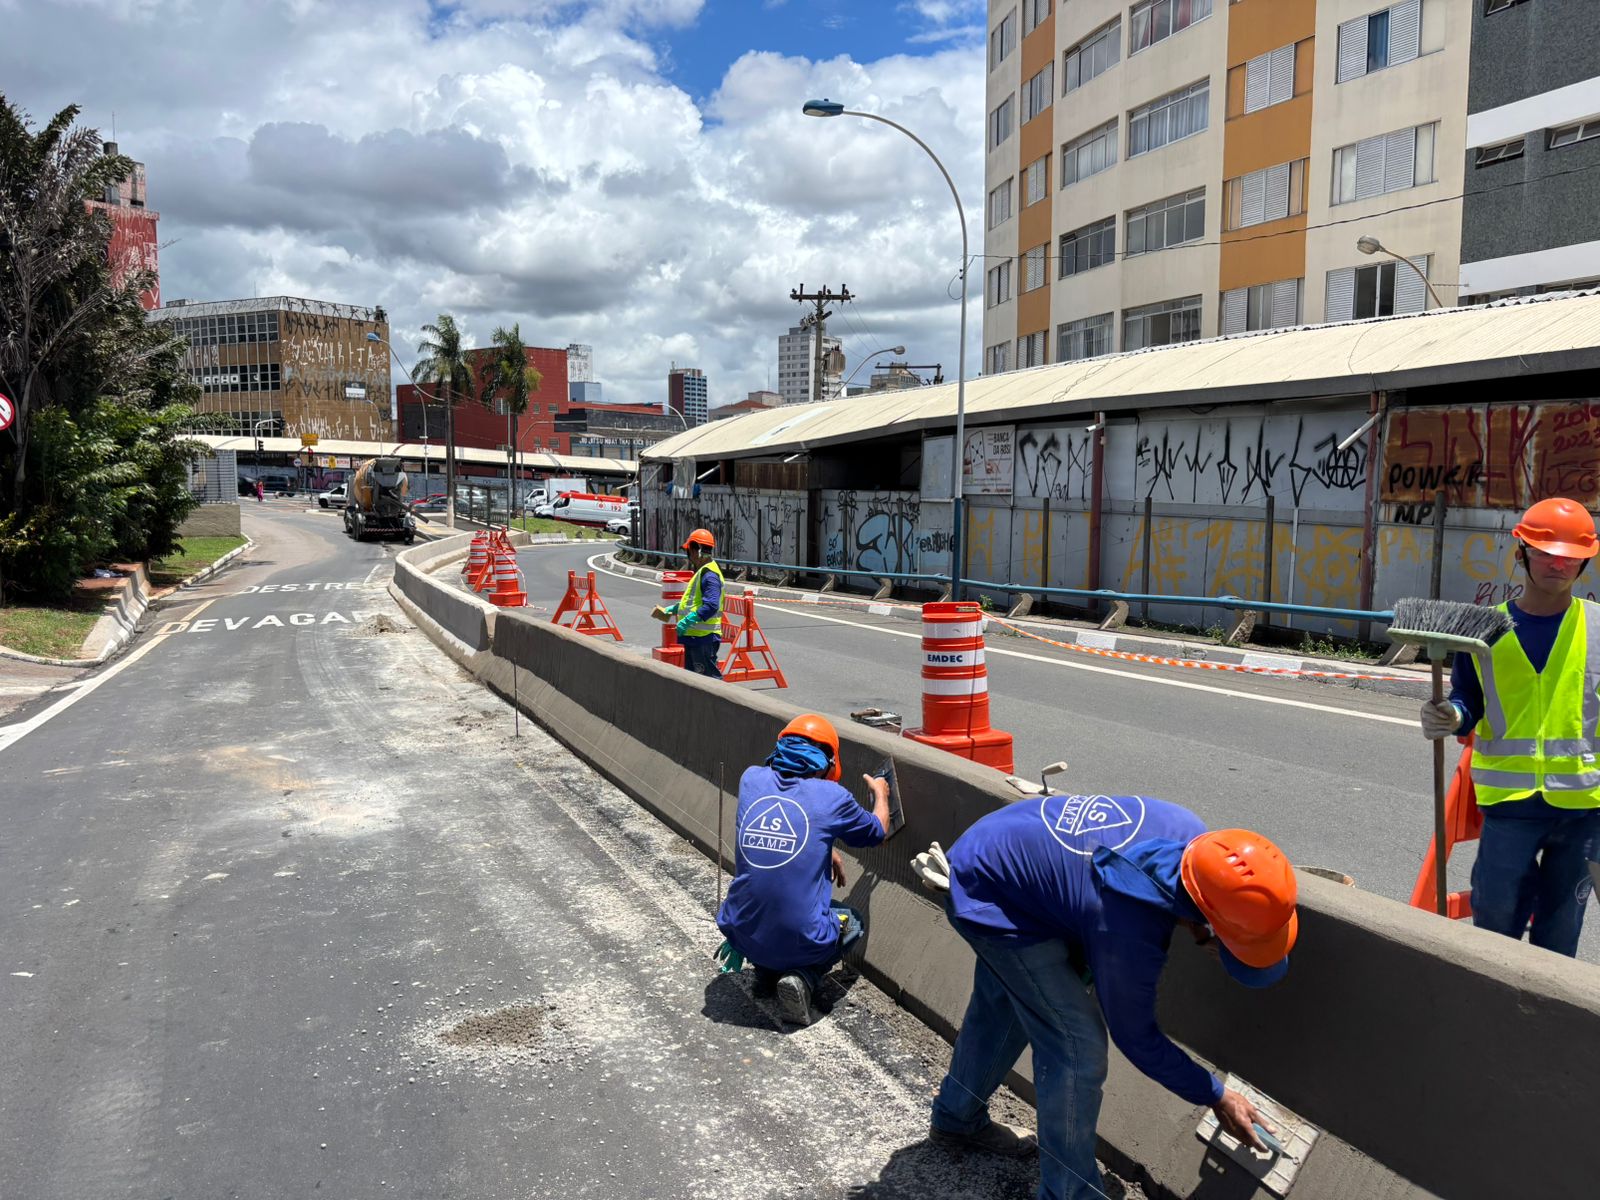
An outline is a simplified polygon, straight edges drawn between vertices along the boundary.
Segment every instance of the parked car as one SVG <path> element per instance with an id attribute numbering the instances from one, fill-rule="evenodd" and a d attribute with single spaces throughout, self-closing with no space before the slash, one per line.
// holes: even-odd
<path id="1" fill-rule="evenodd" d="M 446 511 L 446 494 L 441 492 L 427 496 L 412 503 L 411 508 L 413 513 L 442 513 Z"/>
<path id="2" fill-rule="evenodd" d="M 342 509 L 346 506 L 348 494 L 348 483 L 342 482 L 318 494 L 317 501 L 320 508 L 327 509 L 331 508 Z"/>
<path id="3" fill-rule="evenodd" d="M 607 532 L 626 536 L 632 533 L 632 518 L 610 518 L 606 523 L 605 528 Z"/>

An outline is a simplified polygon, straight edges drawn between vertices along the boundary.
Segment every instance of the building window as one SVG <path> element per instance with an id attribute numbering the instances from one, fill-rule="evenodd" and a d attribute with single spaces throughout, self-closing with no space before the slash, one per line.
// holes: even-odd
<path id="1" fill-rule="evenodd" d="M 1028 249 L 1023 256 L 1023 278 L 1021 291 L 1025 293 L 1043 287 L 1047 281 L 1046 263 L 1048 243 Z"/>
<path id="2" fill-rule="evenodd" d="M 1527 0 L 1485 0 L 1485 15 L 1491 15 L 1523 3 Z"/>
<path id="3" fill-rule="evenodd" d="M 1177 90 L 1130 111 L 1128 119 L 1128 155 L 1129 159 L 1206 130 L 1208 124 L 1209 78 Z"/>
<path id="4" fill-rule="evenodd" d="M 1037 203 L 1048 196 L 1049 178 L 1048 174 L 1049 158 L 1048 154 L 1032 162 L 1024 171 L 1024 193 L 1023 208 Z"/>
<path id="5" fill-rule="evenodd" d="M 1071 92 L 1107 71 L 1119 61 L 1121 21 L 1119 17 L 1066 51 L 1063 56 L 1064 94 Z"/>
<path id="6" fill-rule="evenodd" d="M 1419 56 L 1420 38 L 1421 0 L 1403 0 L 1398 4 L 1343 23 L 1338 27 L 1338 41 L 1336 82 L 1342 83 L 1388 67 L 1415 60 Z"/>
<path id="7" fill-rule="evenodd" d="M 1340 204 L 1434 182 L 1434 153 L 1437 122 L 1377 136 L 1334 151 L 1332 204 Z"/>
<path id="8" fill-rule="evenodd" d="M 987 272 L 986 307 L 992 308 L 1011 299 L 1011 277 L 1012 261 L 1007 259 Z"/>
<path id="9" fill-rule="evenodd" d="M 1106 124 L 1064 144 L 1061 149 L 1061 184 L 1063 188 L 1103 171 L 1117 162 L 1117 122 L 1115 118 Z"/>
<path id="10" fill-rule="evenodd" d="M 1553 128 L 1548 131 L 1547 149 L 1555 149 L 1574 144 L 1578 142 L 1600 137 L 1600 117 L 1592 117 L 1585 121 L 1561 127 Z"/>
<path id="11" fill-rule="evenodd" d="M 991 230 L 1012 217 L 1012 179 L 1008 178 L 988 193 L 988 226 Z"/>
<path id="12" fill-rule="evenodd" d="M 1292 279 L 1226 291 L 1222 296 L 1220 331 L 1225 334 L 1296 326 L 1301 322 L 1303 286 L 1303 279 Z"/>
<path id="13" fill-rule="evenodd" d="M 1130 256 L 1157 251 L 1201 239 L 1204 235 L 1205 215 L 1205 188 L 1173 196 L 1129 211 L 1126 215 L 1125 254 Z"/>
<path id="14" fill-rule="evenodd" d="M 1111 263 L 1115 260 L 1115 239 L 1116 221 L 1113 216 L 1062 235 L 1059 244 L 1059 277 L 1064 278 Z"/>
<path id="15" fill-rule="evenodd" d="M 1129 55 L 1148 48 L 1210 15 L 1212 10 L 1212 0 L 1145 0 L 1133 6 L 1130 15 Z"/>
<path id="16" fill-rule="evenodd" d="M 1011 134 L 1013 130 L 1015 103 L 1015 95 L 1008 97 L 991 112 L 989 120 L 989 147 L 991 151 L 1000 146 Z"/>
<path id="17" fill-rule="evenodd" d="M 1112 346 L 1113 313 L 1108 313 L 1067 322 L 1058 326 L 1057 333 L 1058 343 L 1057 362 L 1069 362 L 1110 354 Z"/>
<path id="18" fill-rule="evenodd" d="M 1201 311 L 1201 296 L 1192 296 L 1133 309 L 1125 310 L 1123 321 L 1123 351 L 1130 351 L 1150 347 L 1198 340 L 1200 333 Z"/>
<path id="19" fill-rule="evenodd" d="M 1017 10 L 1013 8 L 990 33 L 989 68 L 991 72 L 1015 50 L 1017 39 Z"/>
<path id="20" fill-rule="evenodd" d="M 1023 0 L 1023 32 L 1024 36 L 1031 32 L 1044 20 L 1051 14 L 1051 0 Z"/>
<path id="21" fill-rule="evenodd" d="M 1501 162 L 1524 157 L 1526 137 L 1519 137 L 1509 141 L 1479 148 L 1475 152 L 1474 167 L 1480 168 Z"/>
<path id="22" fill-rule="evenodd" d="M 1296 46 L 1291 44 L 1249 60 L 1244 66 L 1245 79 L 1243 112 L 1251 113 L 1292 99 L 1295 93 L 1295 74 Z"/>
<path id="23" fill-rule="evenodd" d="M 1023 91 L 1023 111 L 1022 122 L 1026 123 L 1051 106 L 1053 99 L 1053 61 L 1026 82 Z"/>
<path id="24" fill-rule="evenodd" d="M 1008 341 L 986 348 L 984 374 L 993 375 L 1005 372 L 1009 369 L 1009 355 L 1010 345 Z"/>
<path id="25" fill-rule="evenodd" d="M 1428 272 L 1431 256 L 1424 255 L 1406 260 L 1417 270 L 1393 261 L 1331 271 L 1327 273 L 1325 316 L 1327 321 L 1342 321 L 1425 311 L 1428 295 L 1424 279 Z"/>
<path id="26" fill-rule="evenodd" d="M 1017 365 L 1019 369 L 1047 365 L 1047 331 L 1042 330 L 1019 337 L 1017 343 Z"/>
<path id="27" fill-rule="evenodd" d="M 1291 163 L 1280 164 L 1227 181 L 1224 185 L 1225 229 L 1234 230 L 1305 213 L 1304 184 L 1307 160 L 1299 160 Z"/>

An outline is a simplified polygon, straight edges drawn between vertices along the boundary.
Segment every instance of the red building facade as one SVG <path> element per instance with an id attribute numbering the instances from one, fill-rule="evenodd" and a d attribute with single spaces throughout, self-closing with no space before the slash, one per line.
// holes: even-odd
<path id="1" fill-rule="evenodd" d="M 541 387 L 529 396 L 527 411 L 517 419 L 517 444 L 520 450 L 571 454 L 569 435 L 556 429 L 556 418 L 569 410 L 566 349 L 528 347 L 527 362 L 541 374 Z M 510 431 L 501 393 L 497 393 L 491 407 L 479 403 L 476 396 L 457 402 L 454 419 L 457 446 L 494 450 L 509 443 Z M 421 442 L 424 434 L 424 414 L 417 387 L 407 383 L 396 389 L 402 436 L 407 441 Z M 443 405 L 437 402 L 434 384 L 423 384 L 420 390 L 427 395 L 426 432 L 431 445 L 445 444 L 446 413 Z M 468 358 L 479 378 L 492 367 L 494 348 L 480 348 L 468 352 Z"/>

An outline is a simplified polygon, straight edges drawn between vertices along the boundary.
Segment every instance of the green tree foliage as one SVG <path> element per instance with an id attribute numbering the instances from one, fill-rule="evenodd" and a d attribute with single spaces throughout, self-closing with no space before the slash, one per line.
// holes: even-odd
<path id="1" fill-rule="evenodd" d="M 77 108 L 67 107 L 35 134 L 25 114 L 0 96 L 0 391 L 12 399 L 17 411 L 13 427 L 0 435 L 0 594 L 39 599 L 59 598 L 98 561 L 142 559 L 172 550 L 178 525 L 195 504 L 188 488 L 189 464 L 204 448 L 178 435 L 197 392 L 180 367 L 184 344 L 145 318 L 137 296 L 154 281 L 140 273 L 114 288 L 107 258 L 110 222 L 86 206 L 132 171 L 129 159 L 103 154 L 97 133 L 73 126 Z"/>
<path id="2" fill-rule="evenodd" d="M 447 449 L 446 460 L 446 495 L 453 498 L 455 491 L 455 462 L 453 416 L 457 401 L 473 396 L 475 388 L 475 373 L 464 346 L 461 333 L 452 314 L 441 314 L 435 323 L 421 326 L 426 338 L 418 344 L 416 353 L 421 357 L 412 374 L 418 383 L 435 383 L 435 393 L 445 404 Z"/>

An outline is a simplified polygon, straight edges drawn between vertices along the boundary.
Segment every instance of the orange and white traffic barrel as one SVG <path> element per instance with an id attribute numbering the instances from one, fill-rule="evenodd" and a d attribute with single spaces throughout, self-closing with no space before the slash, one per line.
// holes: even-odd
<path id="1" fill-rule="evenodd" d="M 923 605 L 922 729 L 905 731 L 907 737 L 1006 772 L 1013 772 L 1013 735 L 991 728 L 988 677 L 985 657 L 984 616 L 977 602 L 931 602 Z"/>
<path id="2" fill-rule="evenodd" d="M 676 637 L 676 621 L 671 620 L 662 623 L 661 645 L 652 649 L 652 655 L 655 659 L 680 667 L 684 667 L 684 652 Z M 661 608 L 669 608 L 682 600 L 688 584 L 693 576 L 692 572 L 678 571 L 664 571 L 661 576 Z"/>

